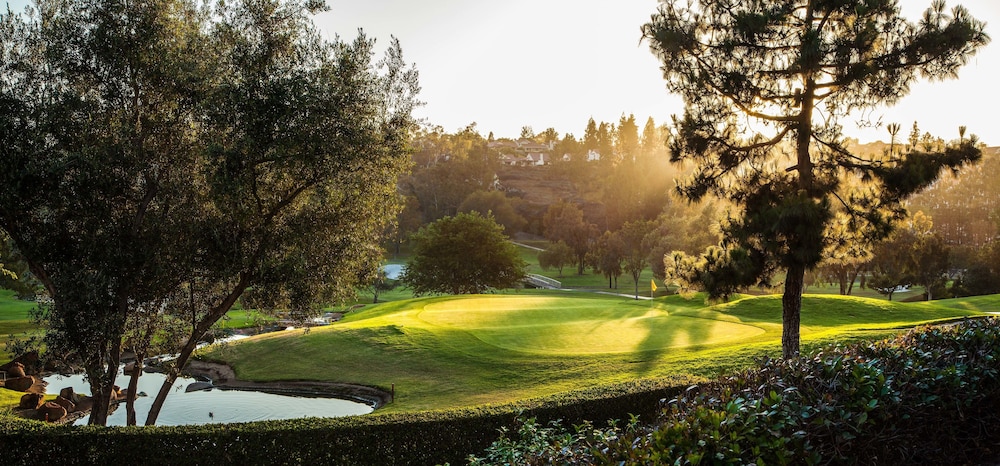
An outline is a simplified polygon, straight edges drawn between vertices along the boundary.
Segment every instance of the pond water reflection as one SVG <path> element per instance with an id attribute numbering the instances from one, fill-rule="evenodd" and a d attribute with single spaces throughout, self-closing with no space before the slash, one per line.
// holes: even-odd
<path id="1" fill-rule="evenodd" d="M 401 275 L 405 272 L 405 265 L 401 264 L 387 264 L 382 267 L 386 274 L 386 278 L 390 279 L 395 280 L 399 279 Z"/>
<path id="2" fill-rule="evenodd" d="M 337 417 L 372 413 L 374 408 L 364 403 L 334 398 L 316 398 L 282 395 L 251 391 L 214 389 L 185 392 L 186 387 L 197 380 L 183 376 L 175 382 L 171 393 L 166 400 L 157 421 L 157 425 L 178 425 L 243 422 L 311 417 Z M 142 424 L 157 392 L 166 376 L 159 373 L 144 373 L 139 380 L 138 393 L 144 392 L 150 396 L 139 396 L 135 402 L 138 422 Z M 68 376 L 54 375 L 44 378 L 49 384 L 47 388 L 49 393 L 57 393 L 63 388 L 72 386 L 76 393 L 90 394 L 89 385 L 81 374 Z M 126 425 L 125 403 L 123 403 L 108 417 L 108 425 Z M 119 374 L 118 385 L 127 386 L 129 377 Z M 87 416 L 75 422 L 76 425 L 87 424 Z"/>

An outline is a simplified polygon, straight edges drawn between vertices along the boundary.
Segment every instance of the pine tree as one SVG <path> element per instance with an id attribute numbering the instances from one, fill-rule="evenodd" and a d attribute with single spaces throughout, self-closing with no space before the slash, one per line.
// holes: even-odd
<path id="1" fill-rule="evenodd" d="M 710 195 L 728 199 L 736 206 L 724 229 L 724 247 L 744 270 L 730 276 L 744 286 L 769 282 L 779 269 L 785 269 L 783 308 L 783 356 L 792 357 L 799 353 L 799 324 L 805 271 L 817 265 L 828 242 L 826 229 L 838 213 L 846 214 L 853 228 L 875 237 L 886 235 L 892 222 L 903 214 L 902 200 L 931 183 L 943 168 L 956 169 L 979 158 L 981 152 L 967 139 L 959 145 L 920 152 L 913 146 L 905 153 L 877 160 L 853 154 L 843 145 L 838 119 L 855 110 L 867 110 L 898 101 L 918 77 L 941 79 L 953 77 L 974 53 L 989 42 L 983 24 L 961 7 L 946 12 L 944 1 L 935 0 L 917 25 L 902 18 L 896 0 L 847 1 L 839 0 L 667 0 L 642 30 L 661 63 L 668 90 L 682 95 L 686 105 L 684 115 L 675 118 L 670 148 L 672 161 L 692 160 L 697 167 L 692 177 L 677 188 L 682 195 L 694 201 Z M 843 189 L 842 180 L 853 176 L 865 181 L 861 189 Z"/>

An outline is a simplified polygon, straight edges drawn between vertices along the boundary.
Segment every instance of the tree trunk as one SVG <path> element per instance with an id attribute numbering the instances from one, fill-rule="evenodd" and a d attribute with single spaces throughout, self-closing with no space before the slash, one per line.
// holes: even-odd
<path id="1" fill-rule="evenodd" d="M 160 388 L 147 416 L 145 425 L 149 426 L 155 424 L 166 398 L 169 394 L 176 379 L 197 347 L 197 342 L 210 329 L 213 324 L 223 317 L 226 313 L 235 303 L 250 284 L 249 280 L 245 274 L 238 283 L 232 288 L 230 293 L 223 301 L 196 324 L 184 345 L 178 353 L 174 367 L 166 373 L 166 378 Z"/>
<path id="2" fill-rule="evenodd" d="M 162 408 L 163 403 L 171 391 L 174 383 L 179 375 L 182 369 L 186 364 L 197 345 L 197 339 L 205 333 L 203 331 L 198 337 L 192 336 L 174 362 L 174 366 L 166 373 L 166 377 L 157 394 L 147 416 L 145 424 L 147 426 L 154 425 Z"/>
<path id="3" fill-rule="evenodd" d="M 847 292 L 847 295 L 851 295 L 851 294 L 853 290 L 854 284 L 857 279 L 860 272 L 860 268 L 855 268 L 850 276 L 850 281 Z"/>
<path id="4" fill-rule="evenodd" d="M 137 425 L 137 418 L 134 404 L 137 394 L 138 381 L 142 371 L 142 362 L 146 355 L 136 353 L 136 361 L 129 382 L 127 392 L 126 405 L 127 425 L 132 426 Z"/>
<path id="5" fill-rule="evenodd" d="M 799 356 L 800 330 L 800 323 L 805 269 L 804 265 L 793 265 L 787 271 L 784 293 L 782 299 L 782 320 L 783 324 L 782 339 L 782 351 L 785 360 Z"/>
<path id="6" fill-rule="evenodd" d="M 110 406 L 120 362 L 122 347 L 120 340 L 116 343 L 109 343 L 109 347 L 105 349 L 106 353 L 105 357 L 99 357 L 88 362 L 85 367 L 91 390 L 91 396 L 93 400 L 93 406 L 88 421 L 88 425 L 96 425 L 105 426 L 111 411 Z"/>
<path id="7" fill-rule="evenodd" d="M 104 387 L 95 388 L 93 384 L 91 386 L 93 404 L 88 422 L 89 425 L 94 425 L 105 426 L 107 423 L 107 419 L 110 413 L 110 406 L 111 390 Z"/>
<path id="8" fill-rule="evenodd" d="M 107 419 L 110 414 L 110 406 L 118 369 L 118 364 L 120 357 L 120 352 L 119 355 L 110 355 L 107 369 L 102 367 L 95 370 L 92 368 L 87 370 L 88 379 L 90 380 L 91 394 L 93 401 L 93 405 L 90 416 L 88 419 L 88 425 L 96 425 L 105 426 L 107 423 Z"/>

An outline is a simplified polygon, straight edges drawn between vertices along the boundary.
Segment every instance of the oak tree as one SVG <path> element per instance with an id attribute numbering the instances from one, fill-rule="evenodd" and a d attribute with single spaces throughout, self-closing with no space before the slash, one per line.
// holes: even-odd
<path id="1" fill-rule="evenodd" d="M 503 232 L 503 228 L 490 216 L 482 216 L 477 211 L 440 219 L 422 228 L 412 236 L 412 253 L 400 281 L 417 296 L 430 293 L 455 294 L 474 294 L 496 289 L 513 288 L 519 286 L 526 274 L 526 264 L 520 256 L 516 247 Z"/>
<path id="2" fill-rule="evenodd" d="M 145 422 L 152 425 L 172 384 L 204 333 L 241 298 L 260 306 L 305 313 L 355 290 L 359 270 L 374 270 L 385 225 L 395 214 L 395 180 L 406 165 L 417 75 L 403 63 L 398 44 L 393 41 L 381 62 L 373 62 L 373 41 L 361 35 L 352 43 L 322 40 L 309 17 L 323 3 L 274 0 L 217 3 L 210 8 L 185 0 L 62 2 L 38 0 L 30 15 L 0 15 L 0 143 L 6 150 L 0 162 L 0 223 L 55 302 L 48 317 L 49 348 L 70 350 L 82 360 L 96 403 L 89 422 L 104 425 L 123 347 L 151 337 L 147 324 L 169 321 L 182 323 L 180 344 L 170 351 L 179 355 Z"/>

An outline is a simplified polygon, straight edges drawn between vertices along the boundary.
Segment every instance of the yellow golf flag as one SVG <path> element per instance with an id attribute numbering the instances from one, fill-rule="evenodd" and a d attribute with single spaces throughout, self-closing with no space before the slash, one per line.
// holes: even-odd
<path id="1" fill-rule="evenodd" d="M 657 289 L 657 287 L 655 283 L 655 280 L 651 279 L 651 291 L 654 291 L 654 293 Z"/>

